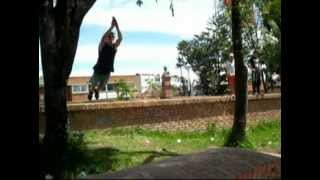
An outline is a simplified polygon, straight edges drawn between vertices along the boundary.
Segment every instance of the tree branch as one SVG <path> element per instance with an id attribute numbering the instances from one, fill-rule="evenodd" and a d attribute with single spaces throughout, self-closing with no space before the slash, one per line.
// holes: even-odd
<path id="1" fill-rule="evenodd" d="M 56 42 L 57 47 L 59 52 L 61 56 L 61 62 L 57 64 L 58 68 L 61 69 L 61 74 L 67 82 L 67 80 L 71 72 L 77 47 L 77 42 L 78 44 L 80 26 L 84 16 L 89 10 L 95 2 L 97 0 L 70 0 L 66 1 L 58 0 L 55 8 L 54 9 L 55 20 L 56 26 L 55 30 L 57 35 Z"/>
<path id="2" fill-rule="evenodd" d="M 96 1 L 97 0 L 74 0 L 75 4 L 75 8 L 73 20 L 80 20 L 80 22 L 76 22 L 81 24 L 82 20 L 85 15 L 93 5 Z"/>

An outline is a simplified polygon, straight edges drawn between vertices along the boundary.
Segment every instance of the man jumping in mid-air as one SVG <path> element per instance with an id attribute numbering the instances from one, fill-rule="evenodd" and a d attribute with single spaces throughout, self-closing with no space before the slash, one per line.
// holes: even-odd
<path id="1" fill-rule="evenodd" d="M 100 42 L 99 47 L 99 53 L 97 62 L 93 68 L 94 72 L 90 80 L 89 81 L 89 90 L 88 99 L 91 100 L 93 95 L 93 91 L 95 94 L 95 98 L 99 100 L 99 90 L 103 88 L 106 84 L 108 80 L 110 77 L 111 72 L 114 72 L 114 58 L 117 51 L 117 48 L 120 44 L 122 40 L 122 35 L 119 29 L 119 27 L 116 19 L 113 17 L 112 19 L 111 26 L 103 36 Z M 115 39 L 114 32 L 113 34 L 112 30 L 115 26 L 116 28 L 118 37 L 116 41 L 114 41 Z"/>

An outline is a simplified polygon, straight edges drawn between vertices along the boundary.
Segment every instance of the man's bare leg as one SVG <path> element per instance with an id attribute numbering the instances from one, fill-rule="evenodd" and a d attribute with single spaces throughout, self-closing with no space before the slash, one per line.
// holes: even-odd
<path id="1" fill-rule="evenodd" d="M 99 98 L 99 87 L 97 86 L 95 86 L 94 91 L 96 100 L 100 99 Z"/>

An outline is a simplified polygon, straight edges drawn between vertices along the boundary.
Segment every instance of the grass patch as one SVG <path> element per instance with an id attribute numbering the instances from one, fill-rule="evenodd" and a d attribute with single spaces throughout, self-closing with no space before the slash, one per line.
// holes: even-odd
<path id="1" fill-rule="evenodd" d="M 89 162 L 86 166 L 82 166 L 80 170 L 83 174 L 93 174 L 117 171 L 163 159 L 176 156 L 195 152 L 204 151 L 210 148 L 222 147 L 231 129 L 221 129 L 212 124 L 206 131 L 179 132 L 152 131 L 147 129 L 137 128 L 126 129 L 116 128 L 105 130 L 91 130 L 83 133 L 83 140 L 87 146 L 86 152 L 89 157 Z M 240 147 L 245 148 L 260 151 L 279 152 L 281 147 L 280 130 L 280 120 L 273 120 L 275 121 L 263 122 L 254 127 L 248 127 L 246 131 L 246 141 Z"/>
<path id="2" fill-rule="evenodd" d="M 250 143 L 251 143 L 253 147 L 252 148 L 256 150 L 266 151 L 275 152 L 280 152 L 281 146 L 281 130 L 280 121 L 273 121 L 269 122 L 262 122 L 255 127 L 253 128 L 248 128 L 247 134 L 247 138 Z"/>

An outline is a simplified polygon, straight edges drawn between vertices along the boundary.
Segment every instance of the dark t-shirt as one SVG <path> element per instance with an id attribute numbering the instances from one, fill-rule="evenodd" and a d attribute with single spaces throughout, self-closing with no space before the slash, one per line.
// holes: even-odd
<path id="1" fill-rule="evenodd" d="M 256 68 L 256 64 L 255 61 L 256 57 L 255 56 L 251 56 L 249 60 L 250 65 L 252 68 Z"/>
<path id="2" fill-rule="evenodd" d="M 96 64 L 93 68 L 95 72 L 103 74 L 110 72 L 114 72 L 114 58 L 116 53 L 116 49 L 114 45 L 105 44 L 101 51 L 100 50 L 98 60 Z"/>

